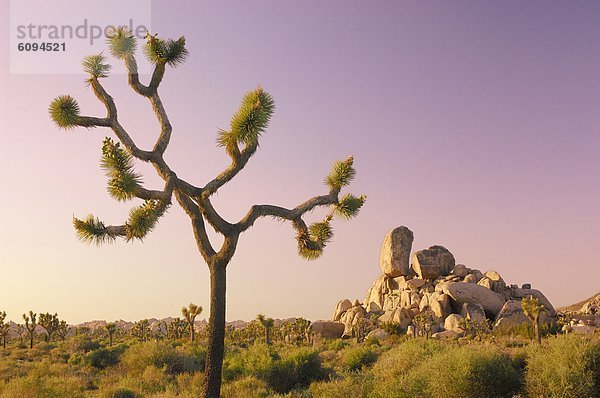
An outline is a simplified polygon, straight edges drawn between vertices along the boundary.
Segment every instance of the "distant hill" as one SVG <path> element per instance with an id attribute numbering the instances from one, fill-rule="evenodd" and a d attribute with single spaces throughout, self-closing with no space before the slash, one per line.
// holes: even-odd
<path id="1" fill-rule="evenodd" d="M 598 310 L 600 310 L 600 292 L 587 299 L 580 302 L 563 307 L 558 308 L 558 312 L 568 312 L 583 313 L 587 314 L 590 313 L 598 313 Z"/>

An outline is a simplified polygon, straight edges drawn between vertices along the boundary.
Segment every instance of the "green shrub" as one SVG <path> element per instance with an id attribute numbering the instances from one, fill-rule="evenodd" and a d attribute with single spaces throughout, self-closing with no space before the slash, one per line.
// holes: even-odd
<path id="1" fill-rule="evenodd" d="M 247 377 L 227 383 L 222 386 L 221 395 L 222 398 L 237 398 L 241 397 L 266 398 L 270 396 L 265 382 L 252 377 Z"/>
<path id="2" fill-rule="evenodd" d="M 138 394 L 131 390 L 126 388 L 117 388 L 115 389 L 110 391 L 106 394 L 105 394 L 103 398 L 141 398 Z"/>
<path id="3" fill-rule="evenodd" d="M 432 398 L 452 398 L 456 397 L 469 398 L 510 398 L 521 391 L 523 384 L 523 375 L 515 362 L 507 355 L 484 346 L 480 346 L 475 349 L 471 347 L 452 347 L 442 353 L 432 357 L 420 366 L 420 371 L 427 375 L 428 390 Z"/>
<path id="4" fill-rule="evenodd" d="M 325 372 L 321 365 L 321 362 L 317 352 L 312 350 L 301 348 L 287 353 L 279 360 L 273 361 L 269 367 L 265 369 L 258 376 L 266 382 L 269 387 L 278 393 L 287 393 L 293 389 L 306 387 L 312 382 L 316 380 L 320 380 L 325 377 Z"/>
<path id="5" fill-rule="evenodd" d="M 343 378 L 335 380 L 315 382 L 311 384 L 309 389 L 310 393 L 313 398 L 336 398 L 341 397 L 364 398 L 370 397 L 370 394 L 373 388 L 374 380 L 372 374 L 364 372 L 352 372 L 348 374 L 345 374 Z"/>
<path id="6" fill-rule="evenodd" d="M 149 366 L 153 366 L 160 369 L 164 368 L 167 373 L 172 375 L 187 372 L 203 371 L 205 363 L 205 356 L 204 351 L 198 350 L 191 353 L 186 351 L 180 347 L 174 348 L 169 342 L 147 342 L 135 345 L 129 348 L 122 356 L 122 363 L 132 372 L 140 374 Z"/>
<path id="7" fill-rule="evenodd" d="M 534 397 L 542 396 L 549 398 L 560 397 L 564 398 L 587 397 L 600 397 L 600 342 L 578 336 L 559 336 L 547 340 L 543 346 L 531 346 L 528 351 L 527 367 L 525 377 L 527 393 Z"/>
<path id="8" fill-rule="evenodd" d="M 110 366 L 116 365 L 119 361 L 120 356 L 123 349 L 115 347 L 116 348 L 101 348 L 91 352 L 85 355 L 84 359 L 84 363 L 93 367 L 100 369 L 104 369 Z"/>
<path id="9" fill-rule="evenodd" d="M 344 354 L 343 359 L 343 364 L 345 368 L 351 371 L 359 370 L 374 363 L 377 359 L 377 355 L 370 347 L 366 346 L 357 346 L 347 350 Z"/>
<path id="10" fill-rule="evenodd" d="M 329 341 L 328 341 L 326 346 L 327 350 L 335 351 L 339 351 L 346 347 L 348 344 L 347 340 L 339 339 L 340 338 Z"/>

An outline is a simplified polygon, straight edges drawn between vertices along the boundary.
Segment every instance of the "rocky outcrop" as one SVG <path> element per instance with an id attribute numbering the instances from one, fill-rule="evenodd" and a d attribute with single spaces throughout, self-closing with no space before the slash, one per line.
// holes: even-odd
<path id="1" fill-rule="evenodd" d="M 398 325 L 409 334 L 419 334 L 423 319 L 429 319 L 429 330 L 440 338 L 457 337 L 464 333 L 464 328 L 467 324 L 478 330 L 487 329 L 489 324 L 512 325 L 530 321 L 522 314 L 521 303 L 523 298 L 536 297 L 545 308 L 543 321 L 550 321 L 555 315 L 554 307 L 541 292 L 528 286 L 508 285 L 497 271 L 482 272 L 478 269 L 456 263 L 454 255 L 445 247 L 437 245 L 415 252 L 409 269 L 408 261 L 414 235 L 407 227 L 399 227 L 387 233 L 381 252 L 381 274 L 368 290 L 364 302 L 342 300 L 336 306 L 332 319 L 344 324 L 344 337 L 352 336 L 357 326 L 367 324 L 374 328 L 383 323 L 390 322 Z M 590 304 L 589 311 L 595 311 L 594 307 Z"/>
<path id="2" fill-rule="evenodd" d="M 406 227 L 401 226 L 391 231 L 385 236 L 381 250 L 380 257 L 380 266 L 383 273 L 387 276 L 392 278 L 400 276 L 409 276 L 412 274 L 409 262 L 413 239 L 413 232 Z"/>

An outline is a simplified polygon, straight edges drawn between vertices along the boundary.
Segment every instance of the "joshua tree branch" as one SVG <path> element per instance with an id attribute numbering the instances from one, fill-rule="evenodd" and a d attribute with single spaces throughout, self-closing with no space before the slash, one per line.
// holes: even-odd
<path id="1" fill-rule="evenodd" d="M 177 189 L 174 191 L 177 200 L 189 217 L 190 217 L 198 248 L 200 252 L 207 264 L 211 264 L 212 260 L 216 253 L 211 244 L 207 234 L 203 217 L 198 205 L 191 199 Z"/>
<path id="2" fill-rule="evenodd" d="M 158 63 L 155 68 L 149 85 L 147 86 L 143 85 L 139 80 L 139 76 L 137 62 L 134 56 L 132 55 L 125 59 L 125 64 L 128 71 L 128 80 L 130 85 L 134 90 L 134 91 L 143 96 L 148 97 L 152 96 L 156 91 L 161 82 L 165 72 L 165 63 Z"/>
<path id="3" fill-rule="evenodd" d="M 281 219 L 298 222 L 300 227 L 304 226 L 303 230 L 306 230 L 306 226 L 301 218 L 304 214 L 319 206 L 328 206 L 338 202 L 338 191 L 331 191 L 328 195 L 316 196 L 297 206 L 293 209 L 288 209 L 283 207 L 271 205 L 254 205 L 242 220 L 235 224 L 234 228 L 241 233 L 251 227 L 258 218 L 269 216 Z"/>
<path id="4" fill-rule="evenodd" d="M 232 164 L 228 167 L 216 177 L 208 183 L 206 185 L 202 190 L 202 199 L 207 198 L 216 192 L 221 187 L 232 179 L 244 168 L 251 156 L 255 153 L 259 143 L 253 143 L 244 148 L 239 156 L 232 156 Z"/>

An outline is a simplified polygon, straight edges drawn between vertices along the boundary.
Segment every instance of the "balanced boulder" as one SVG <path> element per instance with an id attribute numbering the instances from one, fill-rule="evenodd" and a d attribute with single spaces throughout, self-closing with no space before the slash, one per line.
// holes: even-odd
<path id="1" fill-rule="evenodd" d="M 413 253 L 413 257 L 412 268 L 421 279 L 435 279 L 442 275 L 444 276 L 449 275 L 455 266 L 455 258 L 444 246 L 431 246 L 430 248 Z"/>
<path id="2" fill-rule="evenodd" d="M 409 262 L 413 239 L 413 232 L 406 227 L 401 226 L 391 231 L 385 236 L 381 250 L 380 259 L 380 266 L 383 273 L 389 277 L 408 276 L 412 274 Z"/>

